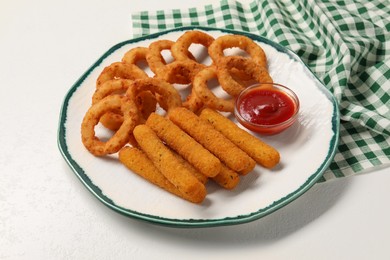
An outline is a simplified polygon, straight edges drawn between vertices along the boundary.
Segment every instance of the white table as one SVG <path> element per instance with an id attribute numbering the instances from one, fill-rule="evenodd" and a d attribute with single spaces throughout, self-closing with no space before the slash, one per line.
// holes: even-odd
<path id="1" fill-rule="evenodd" d="M 112 45 L 129 38 L 131 30 L 131 11 L 148 9 L 176 8 L 210 2 L 197 0 L 189 1 L 134 1 L 130 0 L 104 1 L 77 1 L 73 0 L 45 1 L 2 0 L 0 4 L 0 84 L 2 92 L 0 99 L 1 122 L 0 141 L 0 259 L 238 259 L 322 259 L 390 259 L 389 243 L 390 239 L 390 177 L 390 168 L 383 168 L 372 172 L 315 185 L 311 190 L 284 208 L 257 221 L 241 225 L 224 227 L 193 229 L 178 229 L 159 226 L 137 221 L 120 215 L 104 206 L 85 188 L 64 161 L 57 147 L 57 128 L 60 108 L 67 91 L 83 72 Z"/>

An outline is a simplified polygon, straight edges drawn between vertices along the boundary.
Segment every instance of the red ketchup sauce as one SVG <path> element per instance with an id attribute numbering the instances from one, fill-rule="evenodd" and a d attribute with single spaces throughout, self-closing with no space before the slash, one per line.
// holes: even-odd
<path id="1" fill-rule="evenodd" d="M 236 109 L 242 119 L 237 118 L 241 124 L 250 130 L 264 134 L 272 135 L 281 132 L 292 124 L 295 120 L 289 120 L 296 114 L 297 106 L 293 99 L 285 93 L 275 88 L 254 88 L 243 94 L 239 99 Z"/>

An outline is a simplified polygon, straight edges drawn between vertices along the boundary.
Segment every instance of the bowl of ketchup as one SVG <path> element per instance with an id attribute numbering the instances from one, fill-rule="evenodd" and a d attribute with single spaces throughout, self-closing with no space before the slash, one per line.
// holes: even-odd
<path id="1" fill-rule="evenodd" d="M 234 113 L 238 122 L 248 129 L 255 132 L 265 135 L 272 135 L 280 133 L 292 125 L 296 121 L 299 109 L 299 100 L 296 94 L 292 90 L 287 87 L 277 83 L 263 83 L 250 86 L 242 91 L 236 99 Z"/>

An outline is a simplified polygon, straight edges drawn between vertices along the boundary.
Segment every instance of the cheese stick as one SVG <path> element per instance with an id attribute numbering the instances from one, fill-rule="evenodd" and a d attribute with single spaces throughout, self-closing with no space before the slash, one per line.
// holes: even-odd
<path id="1" fill-rule="evenodd" d="M 208 122 L 200 118 L 192 112 L 185 108 L 181 107 L 178 107 L 171 110 L 169 114 L 169 119 L 181 128 L 212 153 L 230 168 L 236 172 L 245 174 L 251 171 L 256 166 L 256 162 L 244 152 L 218 131 Z"/>
<path id="2" fill-rule="evenodd" d="M 143 151 L 137 148 L 133 147 L 126 146 L 119 151 L 119 158 L 120 162 L 133 172 L 150 182 L 171 193 L 179 197 L 187 200 L 191 202 L 197 203 L 198 201 L 194 200 L 192 196 L 188 196 L 184 193 L 180 192 L 179 189 L 172 184 L 154 165 L 152 162 L 146 155 Z"/>
<path id="3" fill-rule="evenodd" d="M 209 177 L 214 177 L 220 172 L 221 166 L 219 159 L 201 145 L 185 132 L 172 122 L 168 119 L 164 117 L 154 113 L 152 113 L 147 120 L 146 123 L 157 135 L 160 139 L 164 141 L 167 145 L 175 151 L 185 159 L 203 174 Z"/>
<path id="4" fill-rule="evenodd" d="M 201 111 L 200 117 L 208 121 L 220 132 L 248 154 L 250 156 L 258 163 L 264 167 L 271 168 L 278 164 L 280 160 L 280 154 L 276 149 L 257 138 L 246 131 L 240 128 L 234 123 L 230 120 L 219 113 L 207 108 Z"/>
<path id="5" fill-rule="evenodd" d="M 211 179 L 217 183 L 217 184 L 226 189 L 230 190 L 236 187 L 238 184 L 240 180 L 239 174 L 232 170 L 227 167 L 228 166 L 222 165 L 220 173 Z"/>
<path id="6" fill-rule="evenodd" d="M 194 176 L 191 173 L 175 156 L 169 148 L 165 146 L 152 129 L 147 126 L 142 124 L 135 127 L 133 134 L 138 144 L 152 162 L 161 172 L 179 191 L 188 196 L 195 202 L 200 203 L 204 200 L 207 192 L 205 186 Z"/>

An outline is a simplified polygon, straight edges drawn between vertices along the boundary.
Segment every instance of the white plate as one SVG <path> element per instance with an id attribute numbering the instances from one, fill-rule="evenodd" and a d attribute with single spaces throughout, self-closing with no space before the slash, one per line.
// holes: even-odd
<path id="1" fill-rule="evenodd" d="M 59 148 L 66 161 L 85 186 L 103 203 L 112 209 L 122 214 L 138 219 L 155 223 L 178 227 L 204 227 L 244 223 L 258 219 L 286 205 L 307 191 L 321 176 L 332 160 L 338 143 L 339 121 L 338 107 L 333 97 L 296 54 L 271 41 L 255 35 L 234 31 L 196 27 L 186 27 L 123 42 L 112 47 L 89 68 L 72 87 L 65 97 L 60 117 L 58 137 Z M 120 60 L 126 51 L 136 46 L 147 46 L 153 41 L 160 39 L 176 40 L 184 31 L 193 29 L 202 30 L 215 37 L 229 33 L 243 34 L 255 40 L 266 52 L 269 63 L 269 71 L 275 82 L 288 86 L 299 96 L 301 108 L 297 122 L 288 130 L 278 135 L 261 138 L 266 142 L 278 149 L 281 155 L 281 162 L 275 169 L 270 170 L 257 166 L 253 172 L 241 178 L 240 184 L 232 191 L 224 190 L 211 182 L 207 183 L 208 194 L 205 201 L 200 205 L 192 204 L 156 187 L 128 170 L 116 160 L 116 155 L 98 159 L 86 150 L 81 141 L 80 130 L 81 122 L 85 113 L 91 104 L 91 98 L 95 88 L 96 79 L 105 66 Z"/>

